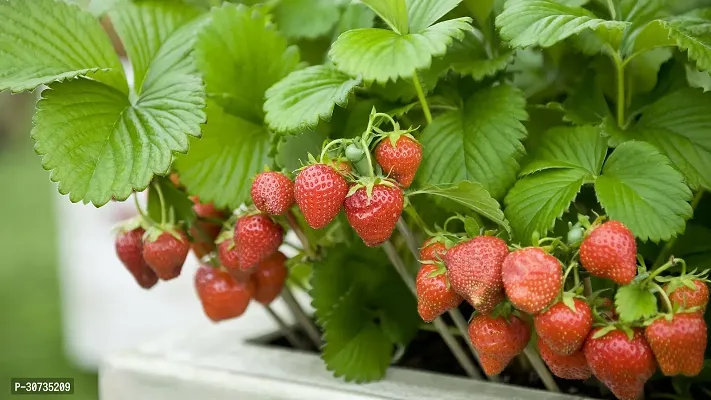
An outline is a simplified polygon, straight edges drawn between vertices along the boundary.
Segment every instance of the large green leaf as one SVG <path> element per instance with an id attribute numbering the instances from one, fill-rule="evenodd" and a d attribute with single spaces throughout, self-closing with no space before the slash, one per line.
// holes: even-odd
<path id="1" fill-rule="evenodd" d="M 375 13 L 368 7 L 361 3 L 350 3 L 343 12 L 334 32 L 334 40 L 343 33 L 349 30 L 363 28 L 372 28 L 375 17 Z"/>
<path id="2" fill-rule="evenodd" d="M 457 185 L 441 186 L 429 186 L 417 191 L 411 193 L 408 195 L 425 194 L 442 197 L 455 202 L 464 206 L 468 209 L 477 213 L 483 216 L 510 232 L 510 227 L 505 217 L 500 205 L 481 184 L 467 181 L 461 181 Z"/>
<path id="3" fill-rule="evenodd" d="M 356 240 L 326 250 L 325 256 L 314 264 L 310 292 L 318 323 L 324 328 L 325 345 L 322 356 L 329 370 L 349 381 L 369 381 L 383 378 L 390 362 L 395 344 L 406 345 L 414 336 L 421 322 L 416 311 L 416 301 L 379 248 L 367 248 Z"/>
<path id="4" fill-rule="evenodd" d="M 602 174 L 595 183 L 595 187 L 598 199 L 611 219 L 622 221 L 639 239 L 656 241 L 669 239 L 684 231 L 685 221 L 691 217 L 692 209 L 689 203 L 693 194 L 686 185 L 681 174 L 670 165 L 668 158 L 663 155 L 653 146 L 643 142 L 629 141 L 618 146 L 605 163 Z"/>
<path id="5" fill-rule="evenodd" d="M 690 60 L 695 61 L 698 69 L 711 72 L 711 9 L 706 9 L 693 14 L 652 21 L 632 33 L 626 40 L 625 52 L 629 54 L 637 53 L 657 47 L 666 46 L 675 46 L 686 52 Z"/>
<path id="6" fill-rule="evenodd" d="M 285 36 L 292 39 L 305 38 L 311 39 L 328 34 L 340 19 L 341 14 L 338 2 L 333 0 L 281 0 L 274 11 L 275 19 L 281 33 Z"/>
<path id="7" fill-rule="evenodd" d="M 405 0 L 362 0 L 362 2 L 372 9 L 394 32 L 401 34 L 408 34 L 408 18 Z"/>
<path id="8" fill-rule="evenodd" d="M 695 189 L 702 187 L 707 190 L 711 190 L 711 133 L 711 94 L 705 93 L 701 90 L 688 88 L 671 93 L 645 109 L 642 117 L 629 136 L 642 139 L 653 144 L 663 153 L 667 155 L 677 169 L 681 171 L 689 184 Z"/>
<path id="9" fill-rule="evenodd" d="M 420 139 L 423 147 L 423 160 L 418 173 L 418 182 L 425 184 L 449 184 L 467 180 L 479 182 L 489 191 L 494 198 L 501 198 L 514 182 L 520 166 L 518 161 L 526 151 L 520 141 L 526 137 L 526 131 L 521 121 L 527 119 L 526 102 L 521 92 L 510 85 L 501 85 L 480 90 L 474 93 L 461 110 L 450 111 L 435 118 L 432 123 L 423 132 Z"/>
<path id="10" fill-rule="evenodd" d="M 447 68 L 463 76 L 470 76 L 476 80 L 481 80 L 489 76 L 493 76 L 500 71 L 505 70 L 513 60 L 513 52 L 505 51 L 492 58 L 488 57 L 484 43 L 472 32 L 467 32 L 461 41 L 456 41 L 452 44 L 443 58 L 436 60 L 433 64 L 433 68 L 437 65 L 444 64 L 445 72 Z"/>
<path id="11" fill-rule="evenodd" d="M 90 13 L 81 9 L 77 5 L 55 0 L 2 0 L 0 6 L 0 91 L 9 90 L 16 92 L 31 90 L 41 85 L 86 75 L 112 86 L 121 91 L 128 91 L 121 63 L 114 51 L 111 42 L 99 23 Z"/>
<path id="12" fill-rule="evenodd" d="M 335 104 L 345 108 L 350 95 L 356 86 L 360 84 L 360 80 L 351 78 L 330 66 L 319 65 L 293 72 L 270 88 L 266 93 L 267 100 L 264 104 L 264 109 L 266 113 L 265 119 L 271 129 L 280 132 L 293 132 L 308 128 L 314 128 L 320 120 L 330 120 Z"/>
<path id="13" fill-rule="evenodd" d="M 562 216 L 576 196 L 584 183 L 593 181 L 599 175 L 607 149 L 606 143 L 598 128 L 589 127 L 553 128 L 542 135 L 531 160 L 521 171 L 521 175 L 529 175 L 518 181 L 508 194 L 505 200 L 506 205 L 505 214 L 511 223 L 518 238 L 522 243 L 527 243 L 534 231 L 544 235 L 553 228 L 556 220 Z"/>
<path id="14" fill-rule="evenodd" d="M 424 31 L 433 24 L 458 5 L 463 0 L 406 0 L 410 33 L 420 33 Z"/>
<path id="15" fill-rule="evenodd" d="M 32 135 L 37 153 L 43 156 L 42 163 L 45 169 L 51 170 L 51 179 L 59 184 L 60 193 L 69 195 L 71 202 L 90 202 L 99 207 L 113 198 L 124 201 L 133 190 L 143 190 L 155 174 L 168 174 L 174 152 L 185 153 L 188 149 L 188 136 L 200 136 L 200 124 L 205 120 L 203 87 L 190 57 L 194 37 L 201 21 L 198 20 L 183 27 L 165 41 L 152 62 L 140 96 L 131 99 L 124 93 L 100 82 L 83 79 L 52 84 L 38 103 Z"/>
<path id="16" fill-rule="evenodd" d="M 280 140 L 275 149 L 274 161 L 278 167 L 285 170 L 290 173 L 308 164 L 308 153 L 315 156 L 319 155 L 323 144 L 329 136 L 324 128 L 316 131 L 308 131 L 295 135 L 279 136 Z"/>
<path id="17" fill-rule="evenodd" d="M 151 1 L 132 2 L 125 0 L 119 3 L 109 14 L 113 25 L 120 37 L 132 65 L 134 73 L 134 86 L 139 93 L 151 62 L 167 38 L 180 27 L 198 15 L 198 9 L 179 2 Z"/>
<path id="18" fill-rule="evenodd" d="M 217 207 L 225 207 L 236 208 L 249 199 L 249 193 L 252 177 L 265 168 L 270 162 L 268 155 L 269 145 L 269 135 L 263 126 L 226 113 L 218 106 L 210 101 L 207 108 L 208 123 L 203 127 L 204 136 L 201 140 L 192 142 L 190 151 L 187 155 L 177 158 L 174 166 L 180 175 L 181 181 L 191 193 L 197 195 L 205 202 L 214 202 Z"/>
<path id="19" fill-rule="evenodd" d="M 199 35 L 196 45 L 196 57 L 199 69 L 203 72 L 208 95 L 231 113 L 255 123 L 262 123 L 264 113 L 262 105 L 266 90 L 287 75 L 297 67 L 300 58 L 296 47 L 288 47 L 286 41 L 269 21 L 269 17 L 261 14 L 257 9 L 226 3 L 221 7 L 212 9 L 210 22 Z"/>
<path id="20" fill-rule="evenodd" d="M 375 28 L 367 28 L 351 30 L 342 34 L 332 46 L 329 55 L 338 69 L 352 76 L 362 76 L 363 80 L 382 83 L 402 77 L 411 77 L 416 70 L 425 69 L 431 65 L 433 57 L 444 55 L 453 40 L 462 38 L 465 32 L 472 29 L 469 18 L 460 18 L 441 22 L 431 26 L 420 33 L 401 35 L 393 31 Z"/>
<path id="21" fill-rule="evenodd" d="M 474 16 L 480 28 L 483 28 L 490 15 L 495 2 L 495 0 L 463 0 L 464 4 L 467 8 Z"/>
<path id="22" fill-rule="evenodd" d="M 503 12 L 496 18 L 496 23 L 503 38 L 509 41 L 512 47 L 527 47 L 532 46 L 549 47 L 571 36 L 588 30 L 592 30 L 604 41 L 616 47 L 620 40 L 623 32 L 630 23 L 619 21 L 610 21 L 597 18 L 594 14 L 583 8 L 564 5 L 551 0 L 517 0 L 507 2 Z"/>

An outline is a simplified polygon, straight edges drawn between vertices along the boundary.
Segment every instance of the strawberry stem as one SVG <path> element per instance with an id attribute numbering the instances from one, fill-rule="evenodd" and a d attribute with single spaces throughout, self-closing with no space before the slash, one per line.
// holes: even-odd
<path id="1" fill-rule="evenodd" d="M 589 298 L 592 294 L 593 293 L 591 280 L 590 276 L 583 279 L 584 293 L 585 297 Z"/>
<path id="2" fill-rule="evenodd" d="M 140 216 L 147 222 L 152 226 L 155 226 L 156 224 L 145 212 L 142 208 L 139 202 L 138 195 L 138 193 L 134 192 L 134 201 L 136 209 Z"/>
<path id="3" fill-rule="evenodd" d="M 655 277 L 669 268 L 675 265 L 678 260 L 672 257 L 667 263 L 657 268 L 649 274 L 645 281 L 646 283 L 652 282 Z"/>
<path id="4" fill-rule="evenodd" d="M 415 87 L 418 99 L 420 103 L 426 120 L 428 125 L 432 123 L 432 117 L 430 109 L 423 89 L 418 76 L 417 71 L 413 75 L 413 83 Z"/>
<path id="5" fill-rule="evenodd" d="M 307 350 L 310 346 L 300 338 L 291 330 L 280 316 L 268 305 L 264 305 L 264 308 L 267 312 L 277 324 L 281 332 L 290 344 L 295 347 L 303 350 Z"/>
<path id="6" fill-rule="evenodd" d="M 319 160 L 322 163 L 324 163 L 324 160 L 327 153 L 330 148 L 345 141 L 344 139 L 337 139 L 328 143 L 322 150 Z"/>
<path id="7" fill-rule="evenodd" d="M 667 294 L 663 289 L 662 287 L 655 283 L 652 283 L 651 286 L 653 288 L 659 293 L 662 298 L 669 313 L 673 313 L 673 307 L 669 298 Z"/>
<path id="8" fill-rule="evenodd" d="M 162 190 L 157 182 L 154 182 L 153 184 L 156 191 L 158 195 L 160 204 L 161 212 L 161 220 L 160 224 L 162 225 L 165 224 L 166 218 L 166 206 L 164 196 Z"/>
<path id="9" fill-rule="evenodd" d="M 299 224 L 291 210 L 287 210 L 286 217 L 289 225 L 296 235 L 302 244 L 304 250 L 307 255 L 310 259 L 315 259 L 316 255 L 314 251 L 310 245 L 308 238 Z"/>
<path id="10" fill-rule="evenodd" d="M 554 392 L 560 393 L 560 390 L 555 381 L 551 373 L 543 362 L 541 358 L 537 352 L 531 347 L 533 346 L 529 344 L 524 350 L 524 354 L 528 359 L 532 366 L 534 370 L 538 374 L 544 385 L 549 391 Z"/>
<path id="11" fill-rule="evenodd" d="M 281 296 L 299 324 L 306 333 L 317 348 L 320 349 L 322 345 L 321 335 L 318 329 L 306 313 L 298 302 L 289 288 L 285 284 Z"/>

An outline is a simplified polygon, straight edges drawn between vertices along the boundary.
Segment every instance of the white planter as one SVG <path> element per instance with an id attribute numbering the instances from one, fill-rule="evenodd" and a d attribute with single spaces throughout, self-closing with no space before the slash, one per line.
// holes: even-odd
<path id="1" fill-rule="evenodd" d="M 245 339 L 245 335 L 260 337 L 256 329 L 236 324 L 214 326 L 191 334 L 180 335 L 113 356 L 106 360 L 100 371 L 100 396 L 102 400 L 134 400 L 138 399 L 165 400 L 382 400 L 390 399 L 427 400 L 437 399 L 460 400 L 559 400 L 583 399 L 575 396 L 559 395 L 546 392 L 394 367 L 389 369 L 385 380 L 367 384 L 353 384 L 334 378 L 317 355 L 309 353 L 264 345 Z"/>

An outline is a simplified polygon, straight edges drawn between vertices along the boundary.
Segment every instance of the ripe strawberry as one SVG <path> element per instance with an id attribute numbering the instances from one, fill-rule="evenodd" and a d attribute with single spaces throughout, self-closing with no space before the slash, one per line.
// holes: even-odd
<path id="1" fill-rule="evenodd" d="M 283 253 L 277 251 L 273 255 L 261 262 L 252 275 L 252 279 L 254 286 L 253 298 L 262 304 L 267 305 L 277 298 L 282 291 L 288 274 L 288 271 L 285 265 L 286 257 Z"/>
<path id="2" fill-rule="evenodd" d="M 351 174 L 353 168 L 350 162 L 346 159 L 336 159 L 326 163 L 334 169 L 340 174 L 344 176 Z"/>
<path id="3" fill-rule="evenodd" d="M 368 247 L 373 247 L 381 244 L 389 239 L 402 212 L 404 203 L 404 196 L 402 190 L 386 181 L 387 183 L 375 183 L 372 189 L 372 193 L 368 195 L 366 187 L 360 187 L 351 195 L 346 198 L 344 204 L 347 220 Z"/>
<path id="4" fill-rule="evenodd" d="M 591 332 L 583 348 L 586 359 L 593 374 L 604 384 L 621 400 L 636 400 L 643 392 L 645 383 L 654 373 L 656 369 L 655 359 L 651 349 L 645 338 L 641 329 L 635 327 L 632 341 L 622 330 L 614 330 L 598 338 L 593 337 L 601 328 L 595 328 Z"/>
<path id="5" fill-rule="evenodd" d="M 699 306 L 701 314 L 705 312 L 709 299 L 709 290 L 707 284 L 701 280 L 693 280 L 694 289 L 682 284 L 674 290 L 669 293 L 669 298 L 673 303 L 687 309 Z M 668 292 L 669 288 L 672 283 L 668 283 L 664 286 L 664 290 Z"/>
<path id="6" fill-rule="evenodd" d="M 579 350 L 584 343 L 592 327 L 593 322 L 591 309 L 585 301 L 575 298 L 573 301 L 575 307 L 575 311 L 561 301 L 555 304 L 544 312 L 534 317 L 534 325 L 541 342 L 543 342 L 553 351 L 561 355 L 570 355 Z"/>
<path id="7" fill-rule="evenodd" d="M 479 354 L 482 367 L 487 376 L 491 376 L 499 374 L 515 356 L 522 352 L 530 339 L 531 333 L 529 326 L 518 317 L 511 315 L 508 321 L 502 316 L 494 317 L 482 314 L 476 314 L 469 324 L 468 333 L 473 346 Z"/>
<path id="8" fill-rule="evenodd" d="M 238 219 L 234 229 L 234 240 L 239 264 L 241 269 L 248 270 L 254 267 L 277 251 L 283 240 L 283 228 L 268 216 L 264 214 L 256 214 L 242 217 Z"/>
<path id="9" fill-rule="evenodd" d="M 634 236 L 631 231 L 621 223 L 613 220 L 604 223 L 593 229 L 583 241 L 580 247 L 580 259 L 583 266 L 586 270 L 597 277 L 609 279 L 621 285 L 629 284 L 633 280 L 637 270 L 636 263 L 637 250 Z"/>
<path id="10" fill-rule="evenodd" d="M 273 215 L 280 215 L 285 214 L 294 203 L 294 184 L 290 179 L 280 172 L 262 172 L 255 177 L 251 187 L 251 196 L 255 206 L 261 211 Z"/>
<path id="11" fill-rule="evenodd" d="M 402 187 L 406 188 L 410 186 L 414 178 L 422 158 L 422 147 L 414 138 L 407 136 L 398 136 L 400 135 L 387 138 L 379 143 L 375 151 L 375 157 L 378 163 L 382 168 L 384 173 L 389 175 L 400 183 Z"/>
<path id="12" fill-rule="evenodd" d="M 431 238 L 424 242 L 424 243 L 420 250 L 419 257 L 420 261 L 436 261 L 443 260 L 445 255 L 447 251 L 446 247 L 444 243 L 438 240 L 437 242 L 435 238 Z"/>
<path id="13" fill-rule="evenodd" d="M 707 328 L 702 315 L 698 313 L 680 313 L 674 315 L 670 321 L 663 317 L 657 319 L 645 328 L 645 336 L 655 356 L 661 370 L 665 376 L 685 375 L 691 377 L 699 374 L 704 364 L 704 355 L 707 343 Z"/>
<path id="14" fill-rule="evenodd" d="M 562 289 L 563 277 L 561 264 L 559 260 L 548 254 L 542 248 L 530 247 L 517 250 L 508 254 L 502 264 L 502 275 L 504 288 L 507 296 L 515 307 L 530 314 L 537 314 L 552 302 L 558 295 Z"/>
<path id="15" fill-rule="evenodd" d="M 142 288 L 148 289 L 154 286 L 157 282 L 158 278 L 154 271 L 148 266 L 143 257 L 143 237 L 145 230 L 140 227 L 134 229 L 119 232 L 115 240 L 115 248 L 118 258 Z"/>
<path id="16" fill-rule="evenodd" d="M 416 279 L 416 292 L 417 296 L 418 312 L 423 321 L 428 322 L 434 321 L 437 317 L 449 310 L 458 306 L 463 300 L 451 287 L 448 281 L 446 271 L 443 266 L 439 266 L 435 264 L 423 264 L 418 273 Z"/>
<path id="17" fill-rule="evenodd" d="M 295 180 L 294 193 L 295 201 L 305 218 L 308 225 L 315 229 L 319 229 L 328 225 L 339 213 L 348 192 L 348 185 L 343 176 L 333 168 L 324 164 L 313 164 L 300 171 Z"/>
<path id="18" fill-rule="evenodd" d="M 473 307 L 483 313 L 488 314 L 501 300 L 503 293 L 503 284 L 501 271 L 503 262 L 509 252 L 506 242 L 498 238 L 490 236 L 478 236 L 470 240 L 460 243 L 448 250 L 445 259 L 451 284 L 454 290 L 467 300 Z"/>
<path id="19" fill-rule="evenodd" d="M 251 274 L 255 268 L 244 270 L 240 267 L 239 260 L 239 256 L 234 243 L 233 234 L 230 232 L 224 232 L 218 239 L 218 243 L 217 252 L 220 263 L 234 278 L 241 281 L 250 278 Z"/>
<path id="20" fill-rule="evenodd" d="M 144 240 L 143 256 L 146 262 L 161 280 L 170 280 L 179 276 L 190 249 L 189 241 L 187 236 L 182 230 L 173 230 L 174 234 L 169 231 L 165 231 L 156 229 L 151 232 L 150 229 L 148 235 Z"/>
<path id="21" fill-rule="evenodd" d="M 194 224 L 188 231 L 194 240 L 191 244 L 191 248 L 199 260 L 206 255 L 215 250 L 215 240 L 219 234 L 222 228 L 220 224 L 215 222 L 200 220 L 196 220 Z M 198 196 L 192 196 L 191 199 L 194 203 L 193 210 L 199 218 L 219 220 L 224 220 L 227 216 L 225 212 L 216 208 L 213 203 L 201 203 Z"/>
<path id="22" fill-rule="evenodd" d="M 553 374 L 560 378 L 574 380 L 585 380 L 591 377 L 592 373 L 587 363 L 584 353 L 580 350 L 574 352 L 568 355 L 563 355 L 559 354 L 552 349 L 543 341 L 539 339 L 538 344 L 539 351 L 542 358 Z"/>
<path id="23" fill-rule="evenodd" d="M 240 282 L 232 278 L 228 273 L 212 267 L 203 265 L 197 271 L 195 277 L 195 285 L 198 296 L 200 299 L 204 312 L 212 321 L 216 322 L 237 317 L 243 314 L 248 307 L 253 291 L 253 286 L 252 281 Z"/>

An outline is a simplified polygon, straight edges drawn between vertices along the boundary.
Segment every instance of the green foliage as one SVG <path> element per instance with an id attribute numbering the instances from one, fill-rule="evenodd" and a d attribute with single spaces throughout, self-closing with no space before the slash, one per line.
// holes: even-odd
<path id="1" fill-rule="evenodd" d="M 416 309 L 415 300 L 380 249 L 367 248 L 357 240 L 330 248 L 324 259 L 314 264 L 310 292 L 319 325 L 324 329 L 325 345 L 322 356 L 328 368 L 337 376 L 343 376 L 346 380 L 359 382 L 375 380 L 383 377 L 392 357 L 395 345 L 405 345 L 412 339 L 420 324 Z"/>
<path id="2" fill-rule="evenodd" d="M 615 307 L 621 321 L 629 323 L 638 321 L 652 316 L 657 313 L 657 299 L 647 286 L 641 283 L 632 283 L 618 289 L 615 296 Z"/>
<path id="3" fill-rule="evenodd" d="M 306 38 L 312 39 L 326 34 L 331 31 L 338 22 L 341 15 L 340 9 L 338 1 L 330 0 L 282 0 L 275 9 L 274 16 L 280 32 L 286 37 L 291 39 Z"/>

